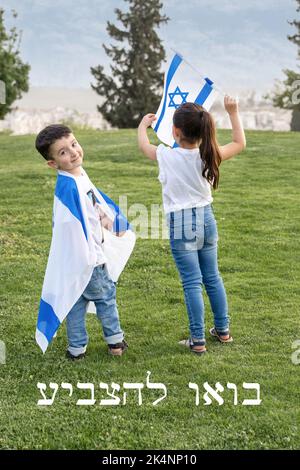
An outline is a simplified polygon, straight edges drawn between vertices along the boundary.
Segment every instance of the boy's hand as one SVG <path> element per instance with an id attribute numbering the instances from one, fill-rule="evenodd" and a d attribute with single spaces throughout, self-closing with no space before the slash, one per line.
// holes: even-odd
<path id="1" fill-rule="evenodd" d="M 224 102 L 224 106 L 229 115 L 232 115 L 238 113 L 238 100 L 227 95 L 225 95 Z"/>
<path id="2" fill-rule="evenodd" d="M 152 122 L 156 120 L 157 119 L 155 115 L 150 113 L 146 115 L 142 118 L 140 125 L 142 125 L 146 127 L 147 128 L 151 126 Z"/>
<path id="3" fill-rule="evenodd" d="M 100 222 L 103 228 L 108 229 L 106 230 L 112 231 L 113 227 L 113 221 L 106 215 L 104 215 L 100 220 Z"/>
<path id="4" fill-rule="evenodd" d="M 101 225 L 108 230 L 111 231 L 113 227 L 113 222 L 106 214 L 99 205 L 97 206 L 98 212 L 98 213 Z"/>

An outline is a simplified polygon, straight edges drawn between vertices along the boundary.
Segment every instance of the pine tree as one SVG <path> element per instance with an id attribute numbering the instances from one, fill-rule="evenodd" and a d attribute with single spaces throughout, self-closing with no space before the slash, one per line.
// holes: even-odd
<path id="1" fill-rule="evenodd" d="M 167 17 L 160 12 L 162 5 L 159 0 L 125 0 L 129 5 L 129 11 L 125 13 L 118 8 L 114 10 L 118 19 L 122 24 L 124 29 L 120 29 L 114 24 L 107 22 L 107 30 L 111 38 L 122 43 L 120 46 L 113 45 L 103 46 L 107 55 L 112 59 L 113 63 L 110 67 L 112 76 L 105 75 L 103 66 L 92 67 L 91 72 L 97 82 L 92 88 L 100 95 L 104 97 L 104 102 L 98 109 L 105 119 L 114 126 L 121 128 L 128 128 L 135 127 L 143 115 L 147 112 L 155 112 L 159 104 L 163 82 L 163 76 L 160 70 L 161 62 L 165 60 L 165 52 L 160 39 L 155 29 L 168 21 Z"/>
<path id="2" fill-rule="evenodd" d="M 278 83 L 272 99 L 274 106 L 285 109 L 291 109 L 293 110 L 291 126 L 291 131 L 300 131 L 300 73 L 298 72 L 286 69 L 284 72 L 286 76 L 286 80 L 283 83 L 284 87 Z M 296 27 L 297 31 L 294 35 L 288 36 L 289 40 L 294 43 L 298 46 L 298 60 L 300 60 L 300 20 L 295 20 L 289 23 Z M 296 0 L 298 4 L 297 10 L 295 11 L 300 12 L 300 0 Z"/>
<path id="3" fill-rule="evenodd" d="M 4 9 L 0 8 L 0 80 L 5 89 L 5 100 L 1 99 L 0 108 L 0 119 L 3 119 L 6 114 L 11 110 L 11 105 L 16 99 L 20 99 L 23 91 L 24 92 L 28 91 L 29 83 L 29 74 L 30 66 L 22 62 L 19 49 L 20 45 L 20 35 L 14 27 L 7 31 L 4 24 Z M 17 13 L 13 10 L 13 17 L 17 18 Z"/>

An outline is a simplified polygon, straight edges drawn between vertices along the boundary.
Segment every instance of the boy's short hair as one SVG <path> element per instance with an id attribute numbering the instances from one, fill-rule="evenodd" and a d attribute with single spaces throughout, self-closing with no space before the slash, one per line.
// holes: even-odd
<path id="1" fill-rule="evenodd" d="M 46 127 L 40 131 L 36 138 L 35 145 L 38 152 L 47 160 L 54 160 L 51 156 L 50 150 L 50 146 L 57 140 L 63 137 L 66 137 L 72 133 L 72 130 L 68 127 L 64 125 L 60 124 L 54 124 Z"/>

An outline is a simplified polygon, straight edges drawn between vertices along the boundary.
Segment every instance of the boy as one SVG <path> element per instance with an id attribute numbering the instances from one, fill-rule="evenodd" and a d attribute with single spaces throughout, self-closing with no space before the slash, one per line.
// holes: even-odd
<path id="1" fill-rule="evenodd" d="M 36 339 L 44 353 L 63 319 L 67 316 L 67 334 L 69 343 L 66 355 L 71 361 L 85 357 L 88 340 L 85 323 L 85 315 L 90 301 L 95 303 L 97 316 L 102 324 L 103 333 L 110 354 L 120 357 L 128 347 L 120 325 L 116 299 L 116 281 L 133 248 L 134 242 L 131 237 L 125 262 L 120 261 L 119 272 L 110 277 L 108 256 L 105 250 L 104 235 L 112 232 L 114 213 L 109 202 L 116 208 L 113 202 L 92 184 L 82 167 L 84 152 L 69 127 L 60 124 L 47 126 L 36 137 L 36 149 L 45 159 L 49 167 L 55 169 L 58 173 L 54 202 L 53 235 L 42 294 L 36 333 Z M 113 265 L 110 271 L 115 273 Z"/>

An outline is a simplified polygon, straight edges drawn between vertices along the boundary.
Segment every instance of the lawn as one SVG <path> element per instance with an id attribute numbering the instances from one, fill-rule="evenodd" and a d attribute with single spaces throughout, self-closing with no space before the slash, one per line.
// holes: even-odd
<path id="1" fill-rule="evenodd" d="M 34 151 L 34 136 L 18 136 L 0 135 L 1 189 L 0 339 L 6 344 L 6 364 L 0 365 L 0 449 L 295 449 L 300 447 L 300 366 L 292 362 L 293 342 L 300 339 L 299 305 L 300 297 L 299 248 L 300 226 L 299 208 L 300 196 L 300 133 L 249 132 L 247 136 L 247 150 L 241 155 L 221 165 L 221 185 L 214 195 L 214 208 L 219 230 L 219 264 L 229 299 L 233 345 L 222 345 L 207 337 L 208 354 L 198 357 L 177 343 L 189 334 L 182 291 L 166 239 L 138 239 L 134 252 L 118 283 L 118 306 L 129 347 L 125 356 L 109 357 L 96 316 L 88 315 L 87 322 L 90 339 L 86 359 L 73 363 L 65 359 L 66 333 L 64 323 L 44 356 L 37 346 L 34 337 L 38 306 L 51 238 L 51 220 L 55 174 Z M 162 202 L 156 164 L 143 158 L 136 146 L 136 130 L 102 132 L 80 131 L 75 134 L 85 150 L 85 168 L 96 185 L 118 202 L 119 195 L 128 195 L 128 206 L 138 203 L 148 207 Z M 101 405 L 101 400 L 109 397 L 99 383 L 120 384 L 120 403 L 115 406 Z M 211 405 L 205 405 L 204 382 L 214 387 L 218 381 L 224 388 L 222 406 L 214 398 Z M 39 382 L 47 384 L 46 396 L 51 396 L 50 381 L 59 385 L 53 406 L 37 406 L 42 397 L 37 386 Z M 256 397 L 255 391 L 243 388 L 243 383 L 260 383 L 261 405 L 245 407 L 242 400 Z M 77 400 L 91 398 L 91 391 L 77 388 L 77 382 L 94 384 L 94 405 L 77 405 Z M 163 383 L 167 389 L 167 397 L 154 406 L 153 402 L 162 395 L 162 391 L 147 388 L 147 371 L 151 382 Z M 144 383 L 140 406 L 137 391 L 127 389 L 127 402 L 123 402 L 124 383 Z M 212 325 L 212 317 L 206 297 L 206 330 Z M 199 405 L 195 401 L 195 391 L 189 388 L 189 382 L 199 385 Z M 237 384 L 238 403 L 234 405 L 234 391 L 227 388 L 227 383 Z M 230 137 L 229 131 L 219 131 L 219 141 L 225 143 Z M 72 396 L 60 384 L 68 382 L 74 387 Z"/>

